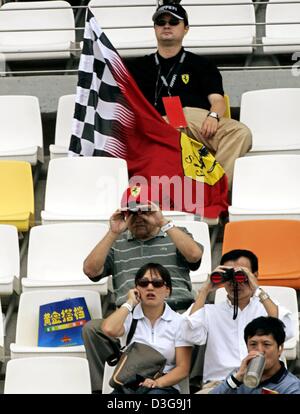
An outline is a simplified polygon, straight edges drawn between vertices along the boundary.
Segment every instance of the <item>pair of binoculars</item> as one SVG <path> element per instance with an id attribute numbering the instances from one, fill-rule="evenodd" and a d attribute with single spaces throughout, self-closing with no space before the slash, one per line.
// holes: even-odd
<path id="1" fill-rule="evenodd" d="M 213 272 L 210 277 L 212 283 L 214 284 L 218 284 L 227 282 L 244 283 L 248 281 L 248 277 L 247 276 L 243 270 L 239 270 L 235 271 L 232 267 L 231 269 L 227 269 L 223 272 Z"/>

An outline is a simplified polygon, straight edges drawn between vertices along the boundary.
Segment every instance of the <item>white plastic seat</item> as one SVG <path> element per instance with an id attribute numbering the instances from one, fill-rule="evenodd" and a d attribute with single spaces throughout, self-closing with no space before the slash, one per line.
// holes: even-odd
<path id="1" fill-rule="evenodd" d="M 19 282 L 20 264 L 19 245 L 17 228 L 15 226 L 2 224 L 0 227 L 0 296 L 7 296 L 12 294 L 15 286 L 16 291 L 19 293 Z"/>
<path id="2" fill-rule="evenodd" d="M 45 207 L 41 214 L 43 224 L 83 221 L 98 222 L 103 222 L 107 223 L 112 213 L 119 207 L 121 198 L 123 193 L 128 186 L 128 179 L 127 164 L 125 160 L 119 158 L 99 157 L 70 157 L 50 160 L 48 168 L 48 174 L 46 184 Z"/>
<path id="3" fill-rule="evenodd" d="M 0 98 L 0 159 L 10 159 L 27 161 L 34 165 L 39 161 L 43 162 L 43 138 L 41 114 L 38 98 L 34 96 L 16 95 L 2 95 Z M 1 19 L 2 12 L 0 12 Z"/>
<path id="4" fill-rule="evenodd" d="M 189 272 L 191 279 L 193 288 L 196 292 L 200 288 L 201 284 L 207 280 L 208 275 L 211 271 L 211 251 L 209 229 L 207 223 L 198 221 L 189 221 L 185 220 L 181 221 L 177 220 L 173 220 L 176 226 L 185 227 L 193 236 L 194 240 L 200 243 L 204 248 L 203 254 L 200 266 L 198 270 Z"/>
<path id="5" fill-rule="evenodd" d="M 156 49 L 156 41 L 153 26 L 152 17 L 156 8 L 156 0 L 144 0 L 140 1 L 134 0 L 90 0 L 89 5 L 96 18 L 98 23 L 103 30 L 110 41 L 120 54 L 125 57 L 132 56 L 142 56 L 148 53 L 153 53 Z M 98 8 L 94 6 L 103 6 Z"/>
<path id="6" fill-rule="evenodd" d="M 0 361 L 3 362 L 4 362 L 5 358 L 5 354 L 4 337 L 3 320 L 2 310 L 1 303 L 1 299 L 0 302 Z"/>
<path id="7" fill-rule="evenodd" d="M 107 364 L 107 361 L 104 366 L 103 382 L 102 389 L 102 393 L 105 394 L 112 394 L 110 393 L 114 390 L 113 389 L 109 384 L 110 378 L 111 378 L 114 371 L 115 366 L 111 366 Z"/>
<path id="8" fill-rule="evenodd" d="M 266 6 L 266 17 L 265 21 L 266 25 L 265 31 L 265 35 L 262 39 L 263 47 L 263 52 L 266 54 L 294 53 L 296 51 L 300 51 L 300 23 L 299 19 L 300 13 L 300 3 L 292 3 L 282 0 L 281 4 L 272 4 L 277 0 L 269 0 L 269 2 Z M 281 24 L 271 24 L 273 23 L 283 23 Z M 295 25 L 290 23 L 295 22 Z"/>
<path id="9" fill-rule="evenodd" d="M 298 312 L 297 293 L 295 289 L 289 287 L 277 286 L 261 286 L 261 288 L 267 292 L 270 296 L 273 299 L 281 305 L 290 310 L 292 314 L 292 318 L 295 336 L 284 343 L 284 355 L 287 360 L 296 360 L 299 356 L 299 325 Z M 227 294 L 225 288 L 219 288 L 216 292 L 215 299 L 215 303 L 219 303 L 226 300 Z"/>
<path id="10" fill-rule="evenodd" d="M 58 0 L 56 1 L 11 2 L 1 5 L 0 20 L 0 26 L 2 31 L 0 34 L 0 53 L 4 54 L 7 61 L 16 60 L 64 59 L 71 57 L 70 49 L 71 42 L 75 42 L 75 25 L 73 11 L 69 2 Z M 70 29 L 68 30 L 57 30 L 59 29 Z M 11 30 L 16 30 L 13 34 Z"/>
<path id="11" fill-rule="evenodd" d="M 83 272 L 83 263 L 85 259 L 91 251 L 107 232 L 108 228 L 105 224 L 85 223 L 62 223 L 49 226 L 36 226 L 31 229 L 29 240 L 27 266 L 27 277 L 22 278 L 22 285 L 23 291 L 28 291 L 46 289 L 77 289 L 94 290 L 103 295 L 107 295 L 107 277 L 97 282 L 92 282 Z"/>
<path id="12" fill-rule="evenodd" d="M 75 357 L 37 357 L 35 358 L 22 358 L 8 361 L 6 369 L 4 388 L 4 394 L 91 394 L 91 386 L 89 369 L 87 360 Z"/>
<path id="13" fill-rule="evenodd" d="M 256 90 L 243 93 L 241 98 L 240 121 L 246 124 L 250 129 L 252 133 L 252 147 L 250 151 L 247 155 L 254 155 L 278 153 L 300 153 L 300 138 L 298 120 L 298 106 L 300 99 L 300 88 L 279 88 L 275 89 L 270 89 Z M 282 122 L 282 114 L 284 113 L 285 122 Z"/>
<path id="14" fill-rule="evenodd" d="M 114 371 L 115 366 L 109 366 L 106 362 L 104 368 L 102 393 L 105 394 L 110 394 L 113 390 L 113 388 L 109 385 L 109 381 Z M 179 382 L 180 392 L 182 394 L 188 394 L 190 393 L 189 388 L 189 380 L 190 379 L 186 378 Z"/>
<path id="15" fill-rule="evenodd" d="M 57 111 L 54 144 L 50 144 L 49 148 L 50 152 L 50 159 L 62 157 L 66 157 L 68 155 L 68 151 L 70 142 L 72 126 L 72 122 L 74 114 L 75 104 L 75 94 L 70 95 L 64 95 L 59 98 Z"/>
<path id="16" fill-rule="evenodd" d="M 300 178 L 300 155 L 289 154 L 291 155 L 263 155 L 239 158 L 235 162 L 233 179 L 232 198 L 232 204 L 229 208 L 229 221 L 249 220 L 272 219 L 279 219 L 300 220 L 300 192 L 298 191 Z"/>
<path id="17" fill-rule="evenodd" d="M 228 2 L 230 3 L 240 3 L 238 4 L 225 5 L 229 0 L 221 0 L 213 1 L 214 5 L 209 5 L 207 0 L 184 0 L 181 4 L 186 9 L 189 19 L 190 29 L 183 43 L 186 49 L 196 53 L 207 55 L 208 54 L 250 54 L 253 50 L 253 44 L 255 37 L 255 16 L 254 5 L 250 4 L 248 0 L 236 0 Z"/>
<path id="18" fill-rule="evenodd" d="M 4 350 L 3 335 L 5 335 L 7 327 L 10 321 L 15 305 L 15 295 L 14 291 L 19 294 L 20 292 L 20 255 L 19 248 L 18 231 L 16 227 L 12 225 L 1 224 L 0 227 L 0 297 L 8 297 L 8 301 L 6 310 L 6 314 L 2 315 L 0 302 L 0 360 L 4 359 Z"/>
<path id="19" fill-rule="evenodd" d="M 85 357 L 85 350 L 84 345 L 65 347 L 38 347 L 39 306 L 45 304 L 66 299 L 67 298 L 84 297 L 92 320 L 102 318 L 101 301 L 100 296 L 97 292 L 82 290 L 82 291 L 65 289 L 66 290 L 40 290 L 22 293 L 20 296 L 16 327 L 16 336 L 15 343 L 10 343 L 11 359 L 17 358 L 43 356 L 68 356 Z"/>

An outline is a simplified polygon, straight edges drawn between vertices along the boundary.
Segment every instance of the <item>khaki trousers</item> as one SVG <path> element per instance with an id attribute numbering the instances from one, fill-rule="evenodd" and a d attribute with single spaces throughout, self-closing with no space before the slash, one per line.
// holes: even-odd
<path id="1" fill-rule="evenodd" d="M 189 127 L 183 131 L 189 136 L 205 145 L 208 149 L 215 157 L 217 161 L 221 164 L 227 174 L 229 187 L 231 190 L 234 164 L 236 158 L 241 157 L 251 149 L 252 141 L 252 136 L 251 132 L 247 126 L 235 120 L 227 118 L 220 118 L 218 129 L 215 135 L 209 139 L 204 139 L 200 133 L 202 124 L 207 117 L 208 111 L 200 108 L 185 107 L 183 110 Z"/>

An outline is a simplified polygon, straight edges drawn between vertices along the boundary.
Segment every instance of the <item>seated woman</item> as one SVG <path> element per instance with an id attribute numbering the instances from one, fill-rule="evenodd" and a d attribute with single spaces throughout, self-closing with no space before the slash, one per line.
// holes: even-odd
<path id="1" fill-rule="evenodd" d="M 133 318 L 138 320 L 134 334 L 130 342 L 140 342 L 151 346 L 164 355 L 167 361 L 164 370 L 164 375 L 156 379 L 147 378 L 138 386 L 149 388 L 148 394 L 179 394 L 179 388 L 178 383 L 183 379 L 189 375 L 192 347 L 181 337 L 181 328 L 182 316 L 171 309 L 165 301 L 171 294 L 172 290 L 171 277 L 167 269 L 159 264 L 154 263 L 150 263 L 141 267 L 137 272 L 135 279 L 135 288 L 128 291 L 128 301 L 103 321 L 102 330 L 106 335 L 114 337 L 120 337 L 122 345 L 124 344 L 132 322 Z M 115 389 L 114 393 L 121 393 L 123 392 Z"/>

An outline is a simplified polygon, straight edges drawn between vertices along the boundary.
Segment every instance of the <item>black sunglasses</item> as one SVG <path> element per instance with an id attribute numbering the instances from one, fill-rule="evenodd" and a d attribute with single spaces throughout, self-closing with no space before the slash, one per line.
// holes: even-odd
<path id="1" fill-rule="evenodd" d="M 170 20 L 160 19 L 159 19 L 155 21 L 155 25 L 160 26 L 166 26 L 164 25 L 169 24 L 171 26 L 175 26 L 179 24 L 180 22 L 180 20 L 176 18 L 171 18 Z"/>
<path id="2" fill-rule="evenodd" d="M 141 287 L 145 288 L 146 287 L 151 283 L 154 288 L 160 288 L 165 285 L 165 284 L 164 280 L 160 279 L 155 279 L 151 280 L 145 279 L 141 279 L 137 280 L 136 284 Z"/>

